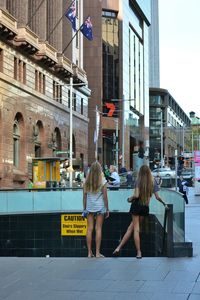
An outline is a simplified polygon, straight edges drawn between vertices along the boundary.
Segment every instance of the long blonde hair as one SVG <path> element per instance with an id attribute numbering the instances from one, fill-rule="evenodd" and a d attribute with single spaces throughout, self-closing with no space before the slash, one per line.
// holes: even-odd
<path id="1" fill-rule="evenodd" d="M 141 203 L 146 204 L 149 200 L 153 193 L 154 181 L 150 168 L 146 165 L 143 165 L 140 169 L 138 175 L 137 181 L 137 185 L 139 190 L 139 198 Z"/>
<path id="2" fill-rule="evenodd" d="M 87 192 L 97 193 L 101 188 L 102 186 L 102 177 L 103 179 L 102 169 L 100 164 L 98 161 L 94 161 L 96 162 L 93 162 L 90 168 L 89 172 L 85 181 L 84 187 L 84 191 Z"/>

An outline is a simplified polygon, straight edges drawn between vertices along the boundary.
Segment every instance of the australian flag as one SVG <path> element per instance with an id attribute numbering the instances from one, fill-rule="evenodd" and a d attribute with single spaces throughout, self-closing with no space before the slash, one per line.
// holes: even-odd
<path id="1" fill-rule="evenodd" d="M 68 18 L 72 25 L 73 30 L 76 31 L 76 5 L 75 0 L 71 3 L 70 7 L 67 10 L 65 14 L 66 17 Z"/>
<path id="2" fill-rule="evenodd" d="M 81 24 L 80 30 L 87 39 L 91 41 L 92 39 L 93 41 L 93 38 L 92 25 L 90 16 L 88 16 L 82 25 Z"/>

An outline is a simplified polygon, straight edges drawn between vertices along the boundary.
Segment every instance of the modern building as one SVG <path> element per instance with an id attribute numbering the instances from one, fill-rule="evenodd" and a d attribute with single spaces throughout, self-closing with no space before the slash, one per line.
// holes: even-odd
<path id="1" fill-rule="evenodd" d="M 189 149 L 187 149 L 189 136 L 186 133 L 189 128 L 191 123 L 190 119 L 175 100 L 166 89 L 150 88 L 150 152 L 149 154 L 151 167 L 156 162 L 162 165 L 167 165 L 174 166 L 175 149 L 178 156 L 183 155 L 184 152 L 189 151 Z"/>
<path id="2" fill-rule="evenodd" d="M 159 44 L 159 11 L 158 6 L 159 8 L 158 0 L 151 0 L 151 23 L 149 29 L 149 87 L 160 88 L 160 63 Z"/>
<path id="3" fill-rule="evenodd" d="M 94 37 L 93 44 L 90 49 L 88 40 L 84 40 L 84 68 L 86 71 L 92 92 L 89 104 L 89 117 L 90 121 L 89 132 L 89 143 L 88 157 L 90 164 L 95 158 L 94 130 L 96 127 L 96 105 L 100 112 L 101 118 L 98 142 L 98 157 L 102 163 L 108 165 L 112 163 L 124 165 L 128 168 L 132 168 L 134 164 L 134 153 L 138 154 L 138 150 L 139 144 L 144 144 L 144 150 L 148 153 L 149 145 L 149 64 L 149 51 L 148 28 L 150 24 L 150 8 L 151 1 L 143 1 L 123 0 L 125 1 L 111 0 L 104 1 L 94 0 L 92 1 L 84 0 L 84 12 L 86 11 L 92 16 Z"/>
<path id="4" fill-rule="evenodd" d="M 192 153 L 197 150 L 200 150 L 200 118 L 195 115 L 197 114 L 193 111 L 190 112 L 191 126 L 192 137 L 191 140 L 191 151 Z"/>
<path id="5" fill-rule="evenodd" d="M 83 69 L 82 41 L 82 35 L 78 35 L 67 48 L 73 34 L 70 22 L 64 16 L 66 5 L 60 6 L 60 0 L 51 1 L 1 0 L 0 5 L 0 132 L 0 188 L 15 187 L 25 187 L 28 179 L 32 177 L 32 159 L 36 157 L 57 157 L 57 151 L 62 151 L 68 157 L 71 143 L 73 144 L 73 162 L 81 167 L 87 165 L 88 159 L 88 98 L 90 94 L 86 73 Z M 77 22 L 81 23 L 83 14 L 82 1 L 79 1 L 77 8 L 78 15 Z M 72 105 L 73 129 L 71 141 L 70 139 L 70 109 Z M 70 88 L 70 77 L 74 83 Z"/>

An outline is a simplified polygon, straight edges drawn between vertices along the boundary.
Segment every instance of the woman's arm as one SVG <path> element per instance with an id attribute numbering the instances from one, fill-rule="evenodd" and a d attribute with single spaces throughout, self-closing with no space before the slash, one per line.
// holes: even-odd
<path id="1" fill-rule="evenodd" d="M 108 201 L 107 190 L 107 186 L 105 183 L 102 189 L 104 203 L 106 210 L 106 218 L 110 217 L 109 216 L 109 212 Z"/>
<path id="2" fill-rule="evenodd" d="M 139 198 L 139 190 L 137 186 L 134 190 L 134 192 L 132 196 L 127 199 L 127 201 L 131 203 L 132 201 L 138 198 Z"/>
<path id="3" fill-rule="evenodd" d="M 162 199 L 159 195 L 158 192 L 154 192 L 154 193 L 156 200 L 157 200 L 162 203 L 166 208 L 167 206 L 167 205 Z"/>
<path id="4" fill-rule="evenodd" d="M 87 209 L 86 208 L 87 196 L 87 192 L 86 194 L 85 190 L 83 186 L 83 210 Z"/>

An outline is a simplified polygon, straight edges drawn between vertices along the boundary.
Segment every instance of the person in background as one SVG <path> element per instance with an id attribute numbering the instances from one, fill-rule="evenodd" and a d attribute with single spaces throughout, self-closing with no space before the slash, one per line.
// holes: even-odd
<path id="1" fill-rule="evenodd" d="M 32 189 L 33 187 L 33 183 L 32 179 L 29 179 L 28 184 L 28 189 Z"/>
<path id="2" fill-rule="evenodd" d="M 117 188 L 120 186 L 120 179 L 119 175 L 117 171 L 117 169 L 114 165 L 110 165 L 109 172 L 110 170 L 110 175 L 108 179 L 108 183 L 109 185 L 107 186 Z"/>
<path id="3" fill-rule="evenodd" d="M 183 197 L 186 204 L 188 204 L 188 191 L 189 193 L 188 183 L 185 179 L 184 181 L 182 174 L 179 179 L 178 186 L 179 188 L 179 192 L 183 194 Z"/>
<path id="4" fill-rule="evenodd" d="M 162 179 L 159 172 L 158 171 L 156 177 L 155 175 L 155 180 L 160 190 L 162 183 Z"/>
<path id="5" fill-rule="evenodd" d="M 87 218 L 87 232 L 86 236 L 88 252 L 88 258 L 94 257 L 92 250 L 92 235 L 94 227 L 94 223 L 96 220 L 95 228 L 96 237 L 95 235 L 96 248 L 96 258 L 100 258 L 104 257 L 100 252 L 101 243 L 102 237 L 102 227 L 104 219 L 109 217 L 109 212 L 107 192 L 107 184 L 106 180 L 102 171 L 101 165 L 96 161 L 91 165 L 90 169 L 83 186 L 83 216 Z"/>
<path id="6" fill-rule="evenodd" d="M 130 208 L 130 212 L 132 217 L 132 221 L 129 226 L 127 230 L 120 243 L 114 251 L 112 256 L 119 256 L 121 249 L 133 234 L 136 251 L 136 258 L 141 260 L 142 254 L 140 246 L 140 223 L 144 216 L 149 216 L 149 206 L 151 197 L 153 193 L 158 201 L 161 202 L 167 209 L 167 206 L 161 198 L 158 193 L 159 188 L 154 179 L 151 173 L 150 168 L 146 165 L 140 166 L 140 168 L 136 182 L 134 193 L 133 197 L 128 198 L 128 202 L 132 203 Z"/>
<path id="7" fill-rule="evenodd" d="M 133 187 L 133 178 L 132 171 L 128 171 L 126 177 L 126 183 L 127 187 Z"/>
<path id="8" fill-rule="evenodd" d="M 110 173 L 109 169 L 107 165 L 105 165 L 104 168 L 104 175 L 106 179 L 107 180 L 110 175 Z"/>
<path id="9" fill-rule="evenodd" d="M 84 173 L 81 169 L 77 176 L 77 178 L 78 186 L 82 186 L 83 185 L 84 177 Z"/>
<path id="10" fill-rule="evenodd" d="M 125 166 L 122 166 L 120 169 L 119 173 L 121 174 L 126 173 L 127 173 L 127 170 Z"/>

